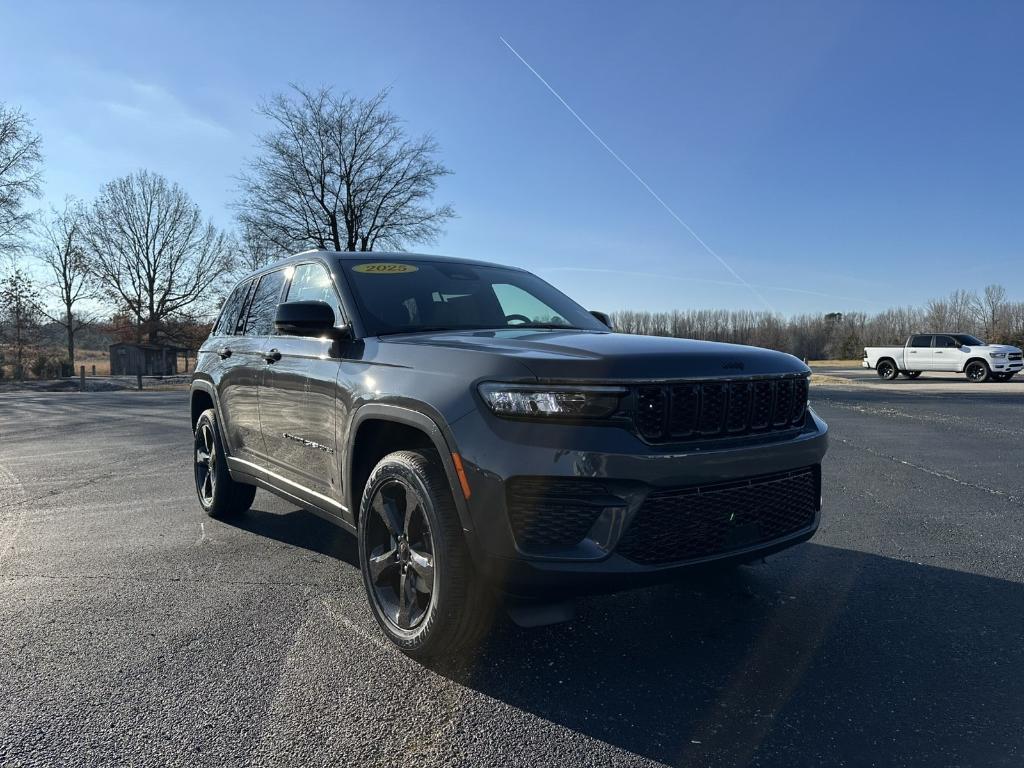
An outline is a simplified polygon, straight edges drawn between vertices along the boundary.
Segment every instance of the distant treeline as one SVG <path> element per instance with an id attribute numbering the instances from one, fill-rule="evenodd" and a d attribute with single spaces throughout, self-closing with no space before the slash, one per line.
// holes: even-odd
<path id="1" fill-rule="evenodd" d="M 990 285 L 981 292 L 958 290 L 946 298 L 930 300 L 922 307 L 903 307 L 887 309 L 876 314 L 862 312 L 805 314 L 789 318 L 763 311 L 737 310 L 678 310 L 663 312 L 624 310 L 612 314 L 613 325 L 618 332 L 720 341 L 778 349 L 806 359 L 859 359 L 865 346 L 900 344 L 912 333 L 945 331 L 971 333 L 988 342 L 1024 345 L 1024 302 L 1008 302 L 1003 286 Z"/>

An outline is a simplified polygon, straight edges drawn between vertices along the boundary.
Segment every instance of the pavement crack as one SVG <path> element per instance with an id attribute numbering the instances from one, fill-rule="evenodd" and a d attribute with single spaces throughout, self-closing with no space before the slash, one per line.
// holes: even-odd
<path id="1" fill-rule="evenodd" d="M 832 440 L 881 458 L 891 461 L 948 481 L 958 485 L 980 491 L 1006 500 L 1018 506 L 1024 507 L 1024 498 L 1001 490 L 963 480 L 947 473 L 941 472 L 881 451 L 855 443 L 847 439 L 839 437 L 832 437 Z"/>

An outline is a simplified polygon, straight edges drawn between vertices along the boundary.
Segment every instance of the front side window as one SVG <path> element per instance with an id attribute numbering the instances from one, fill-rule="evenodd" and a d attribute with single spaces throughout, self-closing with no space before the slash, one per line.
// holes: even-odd
<path id="1" fill-rule="evenodd" d="M 969 334 L 957 334 L 953 336 L 962 346 L 986 346 L 985 342 Z"/>
<path id="2" fill-rule="evenodd" d="M 287 295 L 287 301 L 319 301 L 329 304 L 335 312 L 335 322 L 341 321 L 344 316 L 329 271 L 320 263 L 309 263 L 297 266 L 292 276 Z"/>
<path id="3" fill-rule="evenodd" d="M 274 327 L 273 323 L 284 280 L 284 274 L 282 270 L 277 270 L 266 274 L 261 277 L 250 304 L 245 326 L 245 335 L 252 336 L 266 336 L 274 333 Z"/>
<path id="4" fill-rule="evenodd" d="M 340 262 L 350 285 L 358 310 L 369 335 L 381 335 L 432 330 L 543 328 L 579 329 L 608 332 L 608 328 L 582 307 L 535 275 L 515 269 L 450 262 L 413 261 L 354 261 L 346 259 Z"/>
<path id="5" fill-rule="evenodd" d="M 910 345 L 912 347 L 918 348 L 931 346 L 932 336 L 930 335 L 918 335 L 912 337 Z"/>
<path id="6" fill-rule="evenodd" d="M 935 336 L 935 347 L 940 348 L 954 348 L 960 346 L 952 336 Z"/>

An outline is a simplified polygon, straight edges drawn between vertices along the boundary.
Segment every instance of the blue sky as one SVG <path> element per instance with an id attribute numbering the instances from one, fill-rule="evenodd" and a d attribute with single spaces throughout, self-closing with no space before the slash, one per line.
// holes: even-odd
<path id="1" fill-rule="evenodd" d="M 296 82 L 368 95 L 390 85 L 392 105 L 414 133 L 433 132 L 454 175 L 443 182 L 438 199 L 453 202 L 459 214 L 438 244 L 422 250 L 482 258 L 529 267 L 592 308 L 762 308 L 758 299 L 695 241 L 590 135 L 499 40 L 502 35 L 701 238 L 781 312 L 872 310 L 1000 281 L 1019 300 L 1024 273 L 1024 45 L 1024 5 L 1019 3 L 834 3 L 293 3 L 0 3 L 0 100 L 23 107 L 44 137 L 47 198 L 57 202 L 67 193 L 89 198 L 109 179 L 145 166 L 181 183 L 219 226 L 230 226 L 234 181 L 263 124 L 253 110 L 260 98 Z"/>

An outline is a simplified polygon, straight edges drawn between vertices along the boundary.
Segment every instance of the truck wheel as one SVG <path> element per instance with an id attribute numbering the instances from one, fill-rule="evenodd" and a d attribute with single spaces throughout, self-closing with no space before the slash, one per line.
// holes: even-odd
<path id="1" fill-rule="evenodd" d="M 1013 377 L 1015 373 L 993 373 L 992 376 L 994 380 L 1001 382 L 1010 381 Z"/>
<path id="2" fill-rule="evenodd" d="M 892 380 L 898 377 L 899 372 L 894 362 L 887 359 L 878 362 L 876 366 L 877 375 L 884 380 Z"/>
<path id="3" fill-rule="evenodd" d="M 908 378 L 915 379 L 921 376 L 922 372 L 920 371 L 903 371 L 902 374 Z"/>
<path id="4" fill-rule="evenodd" d="M 383 458 L 369 475 L 360 506 L 358 532 L 360 568 L 371 609 L 384 634 L 406 654 L 420 659 L 451 653 L 477 644 L 493 618 L 489 591 L 474 572 L 448 482 L 436 455 L 414 451 L 398 451 Z"/>
<path id="5" fill-rule="evenodd" d="M 234 482 L 228 470 L 214 409 L 208 409 L 201 414 L 196 424 L 194 442 L 194 462 L 196 491 L 203 509 L 212 517 L 224 517 L 241 513 L 250 508 L 257 490 L 255 486 Z"/>
<path id="6" fill-rule="evenodd" d="M 969 363 L 965 370 L 965 374 L 968 380 L 974 383 L 981 383 L 989 380 L 991 373 L 988 365 L 984 361 L 976 360 Z"/>

